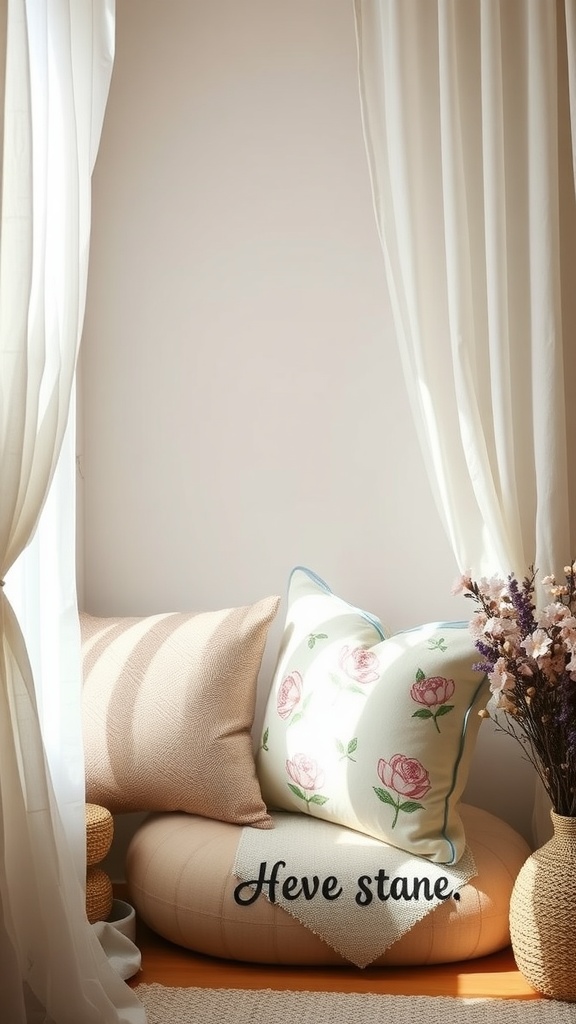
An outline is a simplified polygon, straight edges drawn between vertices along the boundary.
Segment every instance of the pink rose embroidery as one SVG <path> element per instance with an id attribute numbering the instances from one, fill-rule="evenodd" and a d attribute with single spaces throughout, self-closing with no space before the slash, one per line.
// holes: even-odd
<path id="1" fill-rule="evenodd" d="M 383 757 L 378 762 L 378 774 L 384 786 L 391 788 L 400 795 L 416 799 L 423 797 L 429 790 L 431 786 L 428 772 L 418 760 L 402 754 L 394 754 L 388 763 Z"/>
<path id="2" fill-rule="evenodd" d="M 385 788 L 373 787 L 376 794 L 381 801 L 395 808 L 395 814 L 391 828 L 395 827 L 400 811 L 411 813 L 424 807 L 418 801 L 427 794 L 431 787 L 429 774 L 422 764 L 416 759 L 403 754 L 394 754 L 388 762 L 382 758 L 378 761 L 377 770 L 378 775 Z M 388 791 L 393 790 L 396 798 Z"/>
<path id="3" fill-rule="evenodd" d="M 286 772 L 293 781 L 288 783 L 288 787 L 295 796 L 305 801 L 308 808 L 310 804 L 322 805 L 329 799 L 316 792 L 324 785 L 325 777 L 324 772 L 315 760 L 304 753 L 295 753 L 292 758 L 286 761 Z"/>
<path id="4" fill-rule="evenodd" d="M 379 664 L 377 656 L 374 652 L 364 648 L 358 647 L 352 649 L 347 645 L 342 648 L 339 657 L 339 664 L 341 669 L 348 677 L 357 682 L 363 684 L 373 683 L 379 679 Z"/>
<path id="5" fill-rule="evenodd" d="M 437 719 L 449 713 L 454 706 L 446 703 L 452 696 L 455 690 L 455 684 L 453 680 L 439 676 L 427 677 L 422 670 L 418 669 L 415 682 L 411 685 L 410 696 L 415 702 L 425 706 L 413 713 L 412 717 L 427 719 L 432 719 L 438 732 L 440 731 Z M 429 710 L 433 708 L 437 709 L 435 711 Z"/>
<path id="6" fill-rule="evenodd" d="M 301 701 L 303 682 L 301 674 L 297 671 L 294 671 L 284 678 L 279 688 L 277 696 L 277 711 L 279 716 L 283 719 L 289 718 L 292 713 Z"/>

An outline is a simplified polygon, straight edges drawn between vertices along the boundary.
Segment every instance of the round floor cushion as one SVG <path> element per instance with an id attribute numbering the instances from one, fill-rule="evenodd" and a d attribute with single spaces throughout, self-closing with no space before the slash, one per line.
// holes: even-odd
<path id="1" fill-rule="evenodd" d="M 233 896 L 239 882 L 233 871 L 242 827 L 182 813 L 160 813 L 147 818 L 134 835 L 127 851 L 126 872 L 130 898 L 142 920 L 154 931 L 176 944 L 207 955 L 243 961 L 289 965 L 347 965 L 348 961 L 295 917 L 261 893 L 251 904 L 239 904 Z M 459 889 L 459 899 L 445 899 L 383 953 L 370 966 L 408 966 L 445 963 L 485 956 L 509 945 L 508 913 L 510 896 L 516 875 L 530 852 L 527 843 L 515 830 L 487 811 L 462 804 L 461 811 L 468 846 L 474 858 L 478 874 Z"/>

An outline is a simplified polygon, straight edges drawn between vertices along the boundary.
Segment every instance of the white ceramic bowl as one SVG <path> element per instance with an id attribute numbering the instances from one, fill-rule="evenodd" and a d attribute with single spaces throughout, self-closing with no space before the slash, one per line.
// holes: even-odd
<path id="1" fill-rule="evenodd" d="M 130 904 L 122 900 L 114 899 L 112 904 L 112 908 L 109 916 L 107 920 L 111 924 L 120 932 L 134 942 L 136 929 L 135 910 Z"/>

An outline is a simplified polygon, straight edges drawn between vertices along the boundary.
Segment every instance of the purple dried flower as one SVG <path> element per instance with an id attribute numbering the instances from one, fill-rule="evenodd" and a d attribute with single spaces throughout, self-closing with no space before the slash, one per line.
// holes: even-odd
<path id="1" fill-rule="evenodd" d="M 517 580 L 513 575 L 509 575 L 508 580 L 508 588 L 511 599 L 523 636 L 525 636 L 532 632 L 536 627 L 534 615 L 535 611 L 535 607 L 532 599 L 534 587 L 534 581 L 535 577 L 533 573 L 531 577 L 525 577 L 521 588 Z"/>
<path id="2" fill-rule="evenodd" d="M 500 655 L 496 652 L 495 652 L 492 647 L 483 641 L 479 640 L 475 640 L 475 647 L 488 664 L 488 668 L 484 669 L 489 672 Z"/>

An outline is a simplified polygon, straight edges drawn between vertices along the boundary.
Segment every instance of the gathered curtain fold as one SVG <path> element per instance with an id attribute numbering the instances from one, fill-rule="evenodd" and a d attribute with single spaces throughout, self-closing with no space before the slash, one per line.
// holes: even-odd
<path id="1" fill-rule="evenodd" d="M 460 570 L 479 575 L 526 573 L 530 565 L 561 575 L 571 555 L 569 466 L 575 461 L 567 426 L 566 385 L 575 364 L 569 341 L 576 325 L 572 273 L 575 255 L 576 105 L 576 5 L 570 0 L 354 0 L 362 116 L 377 221 L 398 341 L 414 417 L 434 493 Z"/>
<path id="2" fill-rule="evenodd" d="M 73 575 L 62 573 L 58 557 L 44 560 L 38 620 L 49 607 L 53 630 L 37 637 L 48 649 L 44 672 L 34 675 L 22 630 L 7 596 L 4 580 L 31 540 L 50 503 L 49 492 L 56 472 L 70 475 L 74 440 L 70 405 L 85 302 L 90 229 L 91 181 L 108 91 L 114 51 L 114 0 L 9 0 L 3 9 L 0 36 L 4 66 L 0 240 L 0 615 L 0 1018 L 14 1024 L 145 1023 L 145 1010 L 108 961 L 85 913 L 84 783 L 80 717 L 80 645 L 73 572 L 73 553 L 67 552 Z M 73 477 L 67 508 L 69 526 L 74 514 Z M 64 548 L 74 543 L 74 530 L 61 538 Z M 63 444 L 68 455 L 59 462 Z"/>

